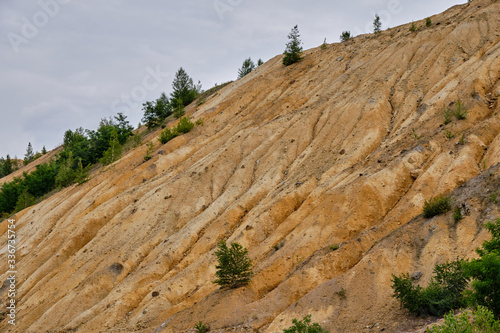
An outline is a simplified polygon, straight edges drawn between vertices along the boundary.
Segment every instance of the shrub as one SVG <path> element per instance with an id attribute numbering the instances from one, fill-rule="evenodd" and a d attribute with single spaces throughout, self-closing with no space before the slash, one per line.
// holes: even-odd
<path id="1" fill-rule="evenodd" d="M 323 44 L 322 42 L 321 48 L 322 50 L 326 50 L 328 45 L 326 41 L 326 39 L 325 37 Z"/>
<path id="2" fill-rule="evenodd" d="M 223 287 L 235 288 L 239 286 L 248 284 L 253 276 L 252 267 L 252 263 L 248 255 L 248 250 L 237 243 L 231 243 L 231 247 L 228 247 L 225 241 L 221 241 L 218 245 L 218 249 L 215 253 L 218 260 L 218 265 L 216 265 L 216 275 L 217 279 L 212 283 L 218 284 Z"/>
<path id="3" fill-rule="evenodd" d="M 187 133 L 189 132 L 193 129 L 195 125 L 194 123 L 190 121 L 189 117 L 182 117 L 176 127 L 174 131 L 178 132 L 179 133 Z"/>
<path id="4" fill-rule="evenodd" d="M 468 294 L 468 300 L 473 304 L 484 306 L 491 310 L 497 319 L 500 318 L 500 229 L 500 218 L 493 222 L 486 223 L 485 228 L 489 230 L 492 235 L 492 239 L 488 241 L 484 241 L 481 248 L 475 250 L 480 255 L 480 259 L 474 259 L 468 262 L 464 263 L 464 268 L 468 278 L 472 279 L 471 285 L 472 289 Z"/>
<path id="5" fill-rule="evenodd" d="M 429 17 L 427 18 L 426 19 L 426 24 L 425 22 L 426 27 L 430 27 L 432 24 L 431 18 Z"/>
<path id="6" fill-rule="evenodd" d="M 151 159 L 152 157 L 152 155 L 151 155 L 154 149 L 154 144 L 151 142 L 150 141 L 147 145 L 147 147 L 148 147 L 144 156 L 143 157 L 144 161 L 147 161 Z"/>
<path id="7" fill-rule="evenodd" d="M 335 251 L 339 249 L 340 247 L 340 245 L 338 244 L 333 244 L 329 246 L 329 249 L 333 251 Z"/>
<path id="8" fill-rule="evenodd" d="M 452 120 L 453 113 L 451 109 L 448 107 L 444 107 L 443 114 L 444 120 L 443 122 L 445 125 L 451 122 Z"/>
<path id="9" fill-rule="evenodd" d="M 185 115 L 185 111 L 184 106 L 182 100 L 179 99 L 177 102 L 177 106 L 174 109 L 173 114 L 176 119 L 178 119 Z"/>
<path id="10" fill-rule="evenodd" d="M 293 319 L 292 321 L 293 325 L 289 328 L 283 330 L 283 333 L 327 333 L 329 332 L 325 330 L 317 323 L 315 323 L 311 324 L 311 315 L 307 315 L 301 320 Z"/>
<path id="11" fill-rule="evenodd" d="M 340 38 L 341 42 L 345 42 L 351 39 L 351 35 L 349 31 L 343 31 L 341 35 L 340 34 Z"/>
<path id="12" fill-rule="evenodd" d="M 423 211 L 423 216 L 426 218 L 430 218 L 438 215 L 443 214 L 451 210 L 451 198 L 447 196 L 440 195 L 432 198 L 429 201 L 425 200 Z"/>
<path id="13" fill-rule="evenodd" d="M 402 307 L 407 309 L 411 314 L 419 316 L 427 315 L 438 316 L 442 315 L 452 309 L 459 308 L 465 304 L 465 299 L 462 294 L 467 285 L 467 278 L 463 266 L 464 260 L 458 260 L 451 262 L 447 262 L 441 265 L 436 265 L 434 269 L 435 276 L 432 278 L 430 284 L 425 288 L 413 284 L 413 282 L 408 273 L 403 274 L 398 277 L 394 275 L 392 279 L 393 296 L 399 300 Z"/>
<path id="14" fill-rule="evenodd" d="M 204 118 L 200 118 L 195 121 L 195 125 L 200 126 L 200 125 L 203 126 L 204 124 Z"/>
<path id="15" fill-rule="evenodd" d="M 500 332 L 500 321 L 496 321 L 493 314 L 489 309 L 479 306 L 471 315 L 469 310 L 459 315 L 455 315 L 451 312 L 444 317 L 445 319 L 444 324 L 440 325 L 435 325 L 425 331 L 428 333 L 472 333 L 476 332 L 487 333 L 495 333 Z"/>
<path id="16" fill-rule="evenodd" d="M 410 25 L 409 31 L 413 32 L 417 31 L 417 28 L 414 22 L 412 22 L 411 27 Z"/>
<path id="17" fill-rule="evenodd" d="M 301 42 L 299 38 L 300 37 L 297 24 L 295 25 L 288 36 L 289 40 L 290 41 L 286 44 L 286 48 L 284 52 L 283 65 L 288 66 L 297 62 L 301 60 L 302 50 Z"/>
<path id="18" fill-rule="evenodd" d="M 164 144 L 176 137 L 178 134 L 178 133 L 175 129 L 173 130 L 167 127 L 161 132 L 159 137 L 158 140 L 163 144 Z"/>

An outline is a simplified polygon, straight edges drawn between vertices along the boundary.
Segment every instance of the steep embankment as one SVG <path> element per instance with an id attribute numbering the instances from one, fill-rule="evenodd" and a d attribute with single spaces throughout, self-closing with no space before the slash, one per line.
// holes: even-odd
<path id="1" fill-rule="evenodd" d="M 292 320 L 312 312 L 314 320 L 335 332 L 360 332 L 378 328 L 394 333 L 413 326 L 391 295 L 390 284 L 391 273 L 422 271 L 424 282 L 429 280 L 433 264 L 461 255 L 470 256 L 486 235 L 480 225 L 498 215 L 498 207 L 480 196 L 482 189 L 498 190 L 499 173 L 496 167 L 471 182 L 467 182 L 500 161 L 500 121 L 496 99 L 500 94 L 500 3 L 485 0 L 455 7 L 432 18 L 433 26 L 411 33 L 406 25 L 383 32 L 378 36 L 360 36 L 349 42 L 306 51 L 303 62 L 283 68 L 279 55 L 250 74 L 220 90 L 199 107 L 187 109 L 194 119 L 204 118 L 204 125 L 163 145 L 153 138 L 158 153 L 149 162 L 143 162 L 146 145 L 137 148 L 81 186 L 72 186 L 17 215 L 18 257 L 18 314 L 16 327 L 0 321 L 0 331 L 13 332 L 134 332 L 185 332 L 200 320 L 209 324 L 214 332 L 273 332 L 289 326 Z M 249 248 L 256 272 L 251 284 L 235 290 L 220 289 L 213 283 L 215 268 L 214 248 L 221 239 L 236 241 Z M 449 215 L 426 221 L 419 217 L 424 201 L 439 193 L 449 193 L 461 185 L 455 200 L 470 207 L 470 215 L 455 225 Z M 469 109 L 468 118 L 443 125 L 443 108 L 461 97 Z M 2 245 L 6 243 L 6 221 L 0 227 Z M 0 261 L 6 263 L 6 248 L 1 248 Z M 445 137 L 445 131 L 457 134 L 450 141 Z M 342 244 L 337 252 L 329 249 L 331 244 Z M 7 300 L 6 287 L 0 289 L 2 299 Z"/>

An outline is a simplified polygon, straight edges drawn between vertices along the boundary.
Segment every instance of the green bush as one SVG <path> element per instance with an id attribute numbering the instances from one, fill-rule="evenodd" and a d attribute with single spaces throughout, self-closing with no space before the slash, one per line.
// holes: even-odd
<path id="1" fill-rule="evenodd" d="M 451 198 L 447 196 L 440 195 L 432 198 L 429 201 L 425 200 L 423 211 L 423 216 L 426 218 L 430 218 L 438 215 L 443 214 L 451 210 Z"/>
<path id="2" fill-rule="evenodd" d="M 417 31 L 417 28 L 414 22 L 413 21 L 409 29 L 410 32 L 414 32 Z"/>
<path id="3" fill-rule="evenodd" d="M 241 68 L 238 71 L 238 79 L 242 78 L 246 75 L 253 71 L 256 67 L 255 63 L 252 61 L 250 57 L 246 59 L 245 59 L 243 63 Z"/>
<path id="4" fill-rule="evenodd" d="M 496 333 L 500 332 L 500 321 L 495 321 L 494 315 L 489 309 L 479 306 L 471 315 L 469 310 L 459 315 L 455 315 L 451 312 L 444 317 L 445 319 L 444 324 L 440 325 L 436 325 L 426 330 L 427 333 L 473 333 L 477 332 L 484 333 Z"/>
<path id="5" fill-rule="evenodd" d="M 432 315 L 433 316 L 441 316 L 452 309 L 456 309 L 465 305 L 465 299 L 462 294 L 467 285 L 467 280 L 463 266 L 463 260 L 458 260 L 434 266 L 434 276 L 426 289 L 414 284 L 408 273 L 403 274 L 398 277 L 394 275 L 392 279 L 393 296 L 399 300 L 402 307 L 407 309 L 412 314 L 418 316 Z"/>
<path id="6" fill-rule="evenodd" d="M 351 39 L 351 35 L 349 31 L 343 31 L 340 37 L 341 42 L 345 42 Z"/>
<path id="7" fill-rule="evenodd" d="M 426 27 L 430 27 L 432 25 L 432 21 L 430 17 L 429 17 L 427 18 L 426 19 Z"/>
<path id="8" fill-rule="evenodd" d="M 283 330 L 283 333 L 327 333 L 329 332 L 325 330 L 317 323 L 315 323 L 311 324 L 311 315 L 307 315 L 301 320 L 293 319 L 292 321 L 293 325 L 289 328 Z"/>
<path id="9" fill-rule="evenodd" d="M 218 265 L 216 265 L 216 275 L 217 279 L 212 283 L 218 284 L 223 287 L 235 288 L 249 283 L 253 275 L 252 268 L 252 263 L 248 255 L 248 250 L 237 243 L 231 243 L 231 247 L 228 247 L 225 241 L 221 241 L 218 245 L 218 249 L 215 253 L 218 260 Z"/>
<path id="10" fill-rule="evenodd" d="M 483 242 L 482 247 L 475 250 L 480 255 L 480 259 L 474 259 L 468 262 L 464 263 L 464 268 L 468 278 L 472 279 L 471 285 L 472 289 L 468 294 L 468 301 L 472 304 L 485 306 L 492 311 L 497 319 L 500 318 L 500 228 L 500 218 L 493 222 L 488 222 L 485 226 L 492 235 L 492 239 L 488 241 Z"/>
<path id="11" fill-rule="evenodd" d="M 189 132 L 193 129 L 195 125 L 194 123 L 190 121 L 189 117 L 182 117 L 179 121 L 175 129 L 178 133 L 187 133 Z"/>
<path id="12" fill-rule="evenodd" d="M 167 127 L 161 132 L 159 137 L 158 140 L 163 144 L 164 144 L 176 137 L 179 133 L 177 132 L 175 128 L 172 131 L 171 129 Z"/>

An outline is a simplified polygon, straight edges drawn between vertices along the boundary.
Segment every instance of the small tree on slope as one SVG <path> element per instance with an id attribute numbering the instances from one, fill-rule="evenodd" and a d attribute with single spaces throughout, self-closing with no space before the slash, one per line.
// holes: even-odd
<path id="1" fill-rule="evenodd" d="M 286 48 L 284 52 L 283 64 L 286 66 L 293 64 L 301 60 L 302 49 L 301 42 L 299 38 L 300 37 L 297 24 L 295 25 L 288 36 L 289 40 L 290 41 L 286 44 Z"/>
<path id="2" fill-rule="evenodd" d="M 214 253 L 217 256 L 218 262 L 216 274 L 217 279 L 213 283 L 219 284 L 220 286 L 225 287 L 235 288 L 249 283 L 253 275 L 252 268 L 252 263 L 248 255 L 248 250 L 237 243 L 231 243 L 231 247 L 228 247 L 225 241 L 221 241 L 218 245 L 218 250 Z"/>

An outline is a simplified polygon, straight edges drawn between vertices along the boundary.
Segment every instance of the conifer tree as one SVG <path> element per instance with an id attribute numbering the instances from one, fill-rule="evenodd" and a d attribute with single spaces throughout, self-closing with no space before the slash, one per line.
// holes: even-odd
<path id="1" fill-rule="evenodd" d="M 262 59 L 259 58 L 257 64 L 257 66 L 261 66 L 263 63 Z"/>
<path id="2" fill-rule="evenodd" d="M 172 85 L 173 91 L 171 94 L 171 102 L 174 109 L 178 106 L 178 102 L 181 101 L 183 106 L 186 106 L 192 102 L 197 96 L 201 91 L 201 83 L 198 81 L 198 85 L 194 85 L 193 81 L 182 67 L 176 72 Z"/>
<path id="3" fill-rule="evenodd" d="M 26 165 L 30 163 L 30 162 L 34 160 L 34 152 L 30 141 L 29 143 L 26 152 L 23 162 L 24 165 Z"/>
<path id="4" fill-rule="evenodd" d="M 235 288 L 239 286 L 248 284 L 253 276 L 251 259 L 248 256 L 248 250 L 237 243 L 231 243 L 231 247 L 228 247 L 225 241 L 221 241 L 218 245 L 218 249 L 215 253 L 218 260 L 216 275 L 217 279 L 213 282 L 223 287 Z"/>
<path id="5" fill-rule="evenodd" d="M 286 48 L 284 52 L 283 64 L 286 66 L 293 64 L 301 60 L 302 50 L 301 42 L 299 38 L 300 37 L 298 27 L 296 24 L 288 36 L 289 40 L 290 41 L 286 44 Z"/>
<path id="6" fill-rule="evenodd" d="M 375 17 L 373 24 L 375 34 L 379 34 L 381 32 L 381 28 L 382 24 L 380 18 L 378 14 L 376 14 Z"/>
<path id="7" fill-rule="evenodd" d="M 122 148 L 118 139 L 118 134 L 116 128 L 114 128 L 111 134 L 111 138 L 110 140 L 109 147 L 100 160 L 102 164 L 106 165 L 110 164 L 114 162 L 120 158 L 122 153 Z"/>
<path id="8" fill-rule="evenodd" d="M 250 57 L 246 59 L 245 59 L 242 66 L 238 71 L 238 79 L 242 78 L 243 77 L 248 74 L 255 69 L 256 66 L 255 65 L 251 59 Z"/>

